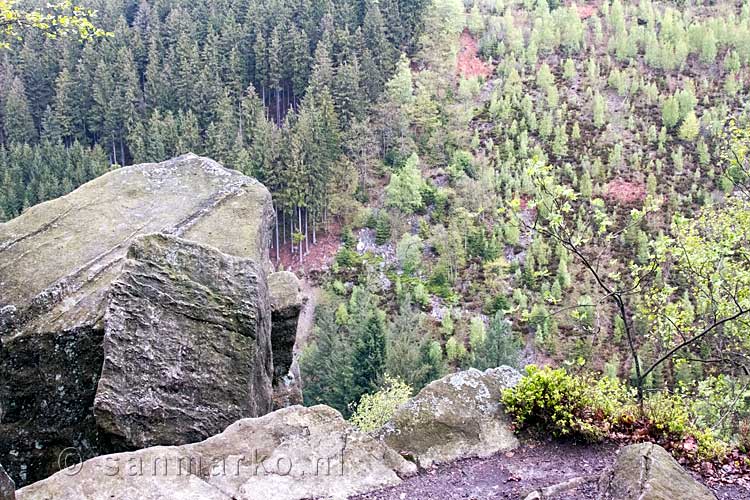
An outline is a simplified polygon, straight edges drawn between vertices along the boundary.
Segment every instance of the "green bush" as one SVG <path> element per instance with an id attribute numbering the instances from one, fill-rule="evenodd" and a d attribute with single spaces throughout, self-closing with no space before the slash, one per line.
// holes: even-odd
<path id="1" fill-rule="evenodd" d="M 517 386 L 503 391 L 502 400 L 508 413 L 512 415 L 519 428 L 551 434 L 556 437 L 569 437 L 591 441 L 614 435 L 631 435 L 652 440 L 702 460 L 710 460 L 722 457 L 727 453 L 728 447 L 709 427 L 696 425 L 691 402 L 682 395 L 657 392 L 647 397 L 641 406 L 637 405 L 634 389 L 626 386 L 617 379 L 606 377 L 595 379 L 591 374 L 573 375 L 563 369 L 541 368 L 529 364 L 526 368 L 526 375 Z"/>
<path id="2" fill-rule="evenodd" d="M 516 387 L 503 391 L 502 402 L 519 427 L 538 430 L 546 433 L 551 432 L 554 437 L 564 437 L 582 438 L 589 441 L 602 439 L 611 428 L 613 423 L 622 421 L 631 413 L 628 401 L 631 397 L 628 390 L 617 381 L 605 378 L 598 383 L 587 377 L 570 375 L 563 369 L 541 368 L 530 364 L 526 369 L 526 375 Z"/>

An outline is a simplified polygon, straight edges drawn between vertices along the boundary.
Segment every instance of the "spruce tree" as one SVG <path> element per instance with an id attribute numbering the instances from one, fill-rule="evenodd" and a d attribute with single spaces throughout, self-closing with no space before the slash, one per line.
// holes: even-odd
<path id="1" fill-rule="evenodd" d="M 16 75 L 13 79 L 5 97 L 3 110 L 4 122 L 3 136 L 8 144 L 26 144 L 31 143 L 37 138 L 37 133 L 26 94 L 24 84 L 20 78 Z"/>

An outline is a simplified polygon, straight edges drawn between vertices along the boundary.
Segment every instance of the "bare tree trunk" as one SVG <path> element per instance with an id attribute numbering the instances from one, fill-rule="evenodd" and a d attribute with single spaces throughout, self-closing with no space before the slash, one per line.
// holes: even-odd
<path id="1" fill-rule="evenodd" d="M 279 237 L 279 211 L 277 206 L 276 210 L 275 227 L 275 243 L 276 259 L 277 265 L 280 260 Z"/>
<path id="2" fill-rule="evenodd" d="M 313 212 L 312 229 L 313 246 L 317 244 L 316 233 L 316 221 L 315 212 Z"/>
<path id="3" fill-rule="evenodd" d="M 240 92 L 238 104 L 239 129 L 239 134 L 241 138 L 241 143 L 244 144 L 244 134 L 242 106 L 242 93 Z M 277 214 L 278 216 L 278 211 Z"/>
<path id="4" fill-rule="evenodd" d="M 275 93 L 276 93 L 276 120 L 278 125 L 280 126 L 281 124 L 281 118 L 280 120 L 281 112 L 281 100 L 280 89 L 277 89 Z"/>
<path id="5" fill-rule="evenodd" d="M 290 218 L 290 245 L 291 253 L 293 254 L 295 250 L 294 239 L 294 207 L 293 209 Z"/>
<path id="6" fill-rule="evenodd" d="M 305 212 L 305 254 L 309 254 L 309 242 L 308 235 L 309 215 L 309 211 L 306 207 Z"/>
<path id="7" fill-rule="evenodd" d="M 302 226 L 302 212 L 301 207 L 297 206 L 298 215 L 298 219 L 300 232 L 301 232 Z M 302 240 L 300 240 L 299 243 L 299 260 L 301 266 L 303 262 Z"/>
<path id="8" fill-rule="evenodd" d="M 281 224 L 283 232 L 283 243 L 286 244 L 287 238 L 286 229 L 286 225 L 285 212 L 282 208 L 281 213 L 282 220 Z"/>

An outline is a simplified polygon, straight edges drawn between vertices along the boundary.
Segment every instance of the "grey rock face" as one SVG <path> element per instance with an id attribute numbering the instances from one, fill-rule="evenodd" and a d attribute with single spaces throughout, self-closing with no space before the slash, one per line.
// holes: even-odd
<path id="1" fill-rule="evenodd" d="M 165 162 L 121 168 L 96 179 L 61 198 L 34 206 L 15 219 L 0 225 L 0 461 L 18 484 L 27 484 L 58 471 L 58 454 L 72 446 L 85 458 L 160 442 L 174 443 L 206 438 L 237 418 L 263 414 L 272 408 L 273 355 L 285 360 L 284 347 L 270 348 L 270 301 L 266 279 L 271 267 L 268 251 L 274 214 L 269 191 L 255 180 L 192 154 Z M 166 235 L 145 240 L 138 238 L 155 233 Z"/>
<path id="2" fill-rule="evenodd" d="M 501 391 L 518 383 L 522 375 L 508 366 L 482 371 L 472 369 L 452 374 L 429 384 L 414 397 L 399 407 L 391 420 L 379 431 L 379 435 L 389 446 L 403 454 L 412 457 L 422 467 L 428 467 L 434 464 L 471 456 L 488 456 L 497 452 L 517 448 L 518 442 L 512 431 L 510 418 L 506 416 L 500 404 Z"/>
<path id="3" fill-rule="evenodd" d="M 653 443 L 641 443 L 625 447 L 620 451 L 615 464 L 602 474 L 599 485 L 599 500 L 671 500 L 680 499 L 703 500 L 716 500 L 715 496 L 709 489 L 692 478 L 665 449 Z"/>
<path id="4" fill-rule="evenodd" d="M 97 457 L 84 463 L 77 475 L 64 471 L 18 491 L 18 500 L 98 500 L 104 498 L 151 500 L 170 498 L 210 500 L 293 500 L 307 498 L 325 498 L 344 499 L 351 495 L 401 483 L 401 476 L 414 473 L 416 468 L 382 443 L 354 429 L 334 410 L 324 405 L 308 408 L 297 406 L 279 410 L 259 418 L 239 420 L 222 433 L 199 443 L 174 447 L 156 447 L 128 453 Z"/>
<path id="5" fill-rule="evenodd" d="M 179 444 L 201 440 L 219 432 L 240 418 L 265 414 L 271 410 L 270 301 L 263 271 L 254 261 L 228 256 L 212 248 L 170 236 L 156 234 L 141 237 L 132 244 L 121 275 L 112 285 L 105 321 L 104 362 L 94 404 L 95 419 L 100 428 L 123 439 L 128 447 L 140 448 L 160 444 Z"/>
<path id="6" fill-rule="evenodd" d="M 297 336 L 299 316 L 305 301 L 301 293 L 299 280 L 292 272 L 282 271 L 269 275 L 268 281 L 272 312 L 272 341 L 274 368 L 274 409 L 302 403 L 302 395 L 299 366 L 294 356 L 294 348 Z"/>
<path id="7" fill-rule="evenodd" d="M 24 485 L 58 471 L 58 457 L 65 448 L 76 447 L 84 456 L 111 449 L 108 440 L 99 434 L 91 409 L 103 360 L 103 331 L 89 327 L 81 327 L 67 331 L 18 337 L 8 344 L 0 342 L 0 460 L 18 485 Z"/>
<path id="8" fill-rule="evenodd" d="M 115 170 L 84 185 L 66 196 L 34 206 L 15 219 L 0 225 L 0 335 L 5 336 L 64 331 L 83 326 L 101 326 L 107 304 L 106 299 L 109 285 L 119 273 L 128 248 L 137 235 L 156 233 L 170 234 L 212 246 L 227 254 L 253 259 L 269 271 L 268 248 L 270 241 L 273 211 L 270 194 L 262 184 L 235 171 L 226 169 L 214 161 L 192 155 L 186 155 L 163 163 L 138 165 Z"/>
<path id="9" fill-rule="evenodd" d="M 15 500 L 15 485 L 11 478 L 7 474 L 0 464 L 0 500 Z"/>

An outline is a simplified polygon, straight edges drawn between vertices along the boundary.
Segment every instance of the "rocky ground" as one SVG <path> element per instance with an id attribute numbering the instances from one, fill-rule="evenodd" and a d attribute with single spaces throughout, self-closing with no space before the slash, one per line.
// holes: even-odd
<path id="1" fill-rule="evenodd" d="M 425 470 L 396 486 L 354 497 L 355 500 L 468 500 L 523 499 L 531 492 L 539 488 L 561 483 L 576 477 L 593 479 L 578 487 L 560 494 L 557 498 L 568 500 L 597 499 L 597 480 L 602 471 L 614 462 L 618 448 L 617 444 L 579 445 L 564 443 L 528 441 L 512 452 L 500 453 L 484 459 L 476 458 L 464 459 Z M 711 487 L 720 500 L 733 500 L 750 499 L 750 490 L 737 485 L 722 484 Z"/>

